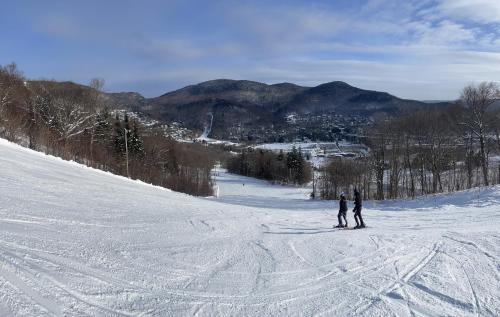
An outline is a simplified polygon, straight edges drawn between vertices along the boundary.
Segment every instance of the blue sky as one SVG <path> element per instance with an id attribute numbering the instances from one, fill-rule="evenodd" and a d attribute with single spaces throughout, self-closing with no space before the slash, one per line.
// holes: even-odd
<path id="1" fill-rule="evenodd" d="M 310 86 L 339 79 L 362 88 L 386 91 L 401 97 L 417 99 L 453 99 L 458 97 L 460 89 L 469 82 L 500 81 L 500 0 L 467 0 L 267 1 L 126 1 L 19 1 L 3 2 L 0 14 L 0 65 L 15 61 L 28 78 L 43 78 L 87 83 L 94 77 L 105 78 L 107 91 L 137 91 L 150 98 L 190 84 L 217 78 L 248 79 L 269 83 L 290 82 Z"/>

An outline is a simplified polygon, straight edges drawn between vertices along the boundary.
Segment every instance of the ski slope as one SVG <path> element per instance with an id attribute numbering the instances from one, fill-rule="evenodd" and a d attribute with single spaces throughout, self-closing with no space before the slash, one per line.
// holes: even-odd
<path id="1" fill-rule="evenodd" d="M 0 316 L 500 316 L 500 187 L 478 190 L 411 201 L 399 201 L 365 204 L 364 215 L 369 228 L 362 230 L 345 230 L 331 229 L 337 220 L 334 202 L 308 201 L 308 189 L 273 185 L 260 181 L 220 172 L 217 184 L 220 188 L 220 198 L 195 198 L 43 155 L 0 140 Z M 347 214 L 352 224 L 352 211 Z"/>

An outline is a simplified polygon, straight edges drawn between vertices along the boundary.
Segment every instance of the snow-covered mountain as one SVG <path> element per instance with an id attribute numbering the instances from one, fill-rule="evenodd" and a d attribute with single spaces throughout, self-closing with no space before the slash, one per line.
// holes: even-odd
<path id="1" fill-rule="evenodd" d="M 307 200 L 308 189 L 275 185 L 218 171 L 219 198 L 195 198 L 96 170 L 31 151 L 0 139 L 0 316 L 312 316 L 500 316 L 500 186 L 410 201 L 366 202 L 364 213 L 368 228 L 363 230 L 334 230 L 337 206 L 332 202 Z"/>

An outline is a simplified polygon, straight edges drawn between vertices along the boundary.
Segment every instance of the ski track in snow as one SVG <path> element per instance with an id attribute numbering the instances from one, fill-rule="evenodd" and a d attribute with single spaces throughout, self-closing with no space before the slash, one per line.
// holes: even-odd
<path id="1" fill-rule="evenodd" d="M 500 186 L 409 201 L 366 202 L 363 213 L 369 228 L 361 230 L 342 230 L 331 228 L 336 224 L 337 202 L 308 201 L 309 188 L 272 185 L 263 181 L 220 172 L 216 179 L 221 192 L 218 198 L 196 198 L 43 155 L 0 140 L 0 316 L 500 316 Z M 353 223 L 351 211 L 348 220 Z"/>

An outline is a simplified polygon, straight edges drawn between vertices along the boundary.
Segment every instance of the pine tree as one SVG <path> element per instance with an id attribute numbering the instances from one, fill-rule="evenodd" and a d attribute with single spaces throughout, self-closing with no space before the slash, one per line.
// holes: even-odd
<path id="1" fill-rule="evenodd" d="M 311 172 L 310 167 L 303 155 L 302 151 L 299 147 L 298 164 L 298 171 L 297 180 L 299 184 L 304 184 L 311 180 Z"/>
<path id="2" fill-rule="evenodd" d="M 296 182 L 299 184 L 303 184 L 305 181 L 305 171 L 306 163 L 303 156 L 301 148 L 300 147 L 298 152 L 297 159 L 297 163 L 296 178 Z"/>
<path id="3" fill-rule="evenodd" d="M 241 154 L 240 167 L 240 173 L 245 176 L 248 176 L 250 172 L 250 166 L 248 156 L 245 150 L 243 150 Z"/>
<path id="4" fill-rule="evenodd" d="M 108 138 L 112 131 L 112 127 L 110 122 L 111 120 L 110 113 L 106 110 L 102 110 L 104 111 L 99 112 L 96 117 L 96 121 L 95 134 L 96 142 L 102 144 L 106 144 L 109 139 Z"/>
<path id="5" fill-rule="evenodd" d="M 144 147 L 143 142 L 140 136 L 138 128 L 138 125 L 136 121 L 133 121 L 132 128 L 132 129 L 129 133 L 128 145 L 130 154 L 138 158 L 143 158 L 145 153 L 144 152 Z"/>
<path id="6" fill-rule="evenodd" d="M 113 136 L 114 150 L 115 156 L 119 159 L 121 159 L 125 157 L 126 150 L 125 139 L 125 135 L 124 124 L 120 119 L 118 114 L 116 114 L 114 122 L 114 131 Z"/>
<path id="7" fill-rule="evenodd" d="M 283 161 L 284 159 L 284 154 L 282 149 L 281 148 L 277 157 L 278 162 L 279 161 Z"/>
<path id="8" fill-rule="evenodd" d="M 299 154 L 295 145 L 292 149 L 292 151 L 287 153 L 287 166 L 289 173 L 288 177 L 288 181 L 295 183 L 297 183 L 297 171 L 299 167 Z"/>

